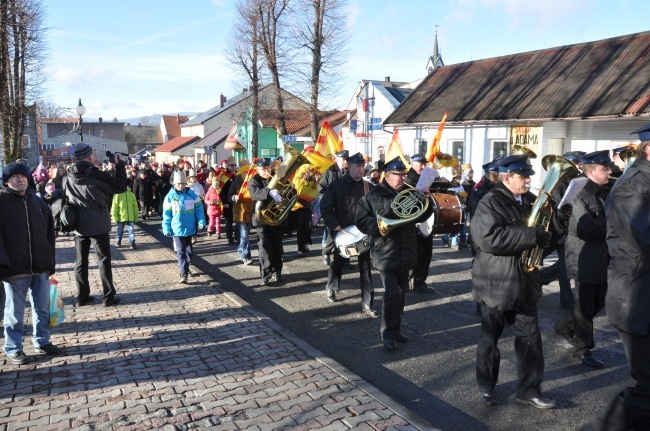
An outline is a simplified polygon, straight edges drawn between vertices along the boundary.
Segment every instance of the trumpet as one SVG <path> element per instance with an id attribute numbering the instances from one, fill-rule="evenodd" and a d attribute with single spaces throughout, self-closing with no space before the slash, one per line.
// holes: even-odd
<path id="1" fill-rule="evenodd" d="M 395 197 L 391 203 L 390 207 L 399 219 L 390 219 L 377 214 L 376 216 L 380 234 L 383 238 L 387 235 L 396 227 L 409 223 L 414 222 L 428 210 L 430 199 L 421 200 L 422 192 L 410 185 L 405 183 L 404 185 L 405 189 L 400 191 Z"/>

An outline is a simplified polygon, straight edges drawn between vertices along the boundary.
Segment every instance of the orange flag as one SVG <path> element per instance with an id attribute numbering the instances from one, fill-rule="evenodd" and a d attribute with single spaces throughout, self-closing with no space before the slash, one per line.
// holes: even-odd
<path id="1" fill-rule="evenodd" d="M 321 127 L 319 135 L 316 142 L 315 151 L 326 157 L 331 154 L 334 154 L 338 152 L 343 150 L 343 144 L 337 135 L 328 121 L 324 121 Z"/>
<path id="2" fill-rule="evenodd" d="M 402 149 L 401 142 L 398 134 L 398 130 L 395 129 L 385 157 L 385 161 L 388 162 L 396 157 L 400 157 L 402 161 L 409 170 L 411 164 L 407 161 Z"/>
<path id="3" fill-rule="evenodd" d="M 252 163 L 250 166 L 246 176 L 245 177 L 241 187 L 238 193 L 238 200 L 241 200 L 243 198 L 249 198 L 250 194 L 247 188 L 249 180 L 254 174 L 256 171 L 256 164 Z"/>
<path id="4" fill-rule="evenodd" d="M 439 148 L 439 143 L 443 129 L 445 125 L 448 115 L 446 111 L 435 135 L 434 136 L 431 144 L 427 152 L 426 157 L 427 161 L 432 163 L 440 151 Z"/>
<path id="5" fill-rule="evenodd" d="M 312 148 L 305 148 L 302 153 L 309 161 L 315 170 L 322 175 L 328 168 L 334 164 L 333 160 L 329 158 L 324 156 L 317 152 Z"/>

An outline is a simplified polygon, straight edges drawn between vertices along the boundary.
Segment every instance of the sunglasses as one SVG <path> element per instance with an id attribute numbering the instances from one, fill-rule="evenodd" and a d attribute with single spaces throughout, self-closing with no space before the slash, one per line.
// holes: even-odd
<path id="1" fill-rule="evenodd" d="M 389 172 L 387 173 L 395 176 L 406 177 L 407 175 L 407 173 L 393 172 Z"/>

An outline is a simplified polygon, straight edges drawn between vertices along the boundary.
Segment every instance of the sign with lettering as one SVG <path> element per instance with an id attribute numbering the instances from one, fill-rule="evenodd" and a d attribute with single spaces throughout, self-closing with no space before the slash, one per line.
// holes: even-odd
<path id="1" fill-rule="evenodd" d="M 531 150 L 536 153 L 539 153 L 539 148 L 542 138 L 542 127 L 538 125 L 516 125 L 510 127 L 510 138 L 509 142 L 510 152 L 511 154 L 515 145 L 523 146 Z"/>

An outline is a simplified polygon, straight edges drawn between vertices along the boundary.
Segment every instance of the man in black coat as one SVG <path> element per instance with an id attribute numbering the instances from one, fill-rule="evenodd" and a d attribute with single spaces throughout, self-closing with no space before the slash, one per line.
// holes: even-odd
<path id="1" fill-rule="evenodd" d="M 152 194 L 153 188 L 152 182 L 149 178 L 149 174 L 147 170 L 141 169 L 134 180 L 133 191 L 134 194 L 138 200 L 140 208 L 142 220 L 146 220 L 151 210 L 153 198 Z"/>
<path id="2" fill-rule="evenodd" d="M 238 229 L 234 229 L 234 223 L 232 206 L 228 198 L 228 192 L 236 177 L 237 165 L 234 159 L 222 160 L 222 170 L 218 171 L 219 186 L 219 194 L 222 205 L 222 216 L 224 221 L 226 237 L 229 244 L 238 244 L 240 239 Z"/>
<path id="3" fill-rule="evenodd" d="M 283 236 L 284 224 L 286 221 L 278 226 L 272 226 L 264 225 L 253 212 L 252 223 L 252 227 L 256 228 L 258 239 L 259 253 L 260 275 L 261 276 L 260 285 L 265 286 L 271 282 L 281 282 L 283 265 L 282 257 L 283 253 L 283 245 L 282 240 Z M 269 158 L 260 158 L 256 164 L 257 173 L 249 180 L 248 189 L 252 200 L 257 204 L 257 202 L 268 203 L 272 200 L 276 202 L 281 202 L 282 198 L 278 190 L 267 188 L 271 178 L 271 162 Z"/>
<path id="4" fill-rule="evenodd" d="M 377 215 L 393 220 L 400 220 L 391 207 L 391 204 L 403 189 L 406 177 L 406 167 L 398 156 L 384 164 L 385 177 L 383 181 L 359 201 L 356 222 L 358 229 L 371 237 L 371 258 L 375 267 L 379 272 L 384 288 L 380 333 L 385 347 L 389 352 L 397 349 L 396 342 L 408 342 L 409 338 L 401 333 L 401 320 L 404 308 L 409 272 L 416 265 L 416 223 L 426 221 L 434 211 L 431 204 L 419 215 L 395 226 L 390 232 L 381 234 L 377 219 Z M 429 191 L 414 191 L 414 195 L 425 205 L 429 197 Z"/>
<path id="5" fill-rule="evenodd" d="M 52 355 L 64 354 L 62 350 L 50 342 L 49 306 L 50 296 L 50 283 L 48 277 L 55 273 L 55 233 L 52 213 L 46 202 L 36 195 L 35 191 L 29 187 L 30 174 L 26 166 L 20 163 L 14 162 L 4 165 L 0 190 L 0 270 L 0 275 L 5 293 L 4 322 L 4 342 L 3 351 L 11 363 L 22 366 L 28 358 L 23 351 L 24 318 L 25 314 L 26 297 L 29 290 L 32 307 L 32 343 L 37 352 Z"/>
<path id="6" fill-rule="evenodd" d="M 637 149 L 637 159 L 618 180 L 611 191 L 605 205 L 607 217 L 607 243 L 610 256 L 608 271 L 608 292 L 606 296 L 606 309 L 609 320 L 620 333 L 629 364 L 631 377 L 636 381 L 636 385 L 622 390 L 611 403 L 603 416 L 589 430 L 650 430 L 650 312 L 650 195 L 650 123 L 631 133 L 639 133 L 641 142 Z"/>
<path id="7" fill-rule="evenodd" d="M 75 275 L 78 290 L 77 305 L 83 306 L 94 301 L 94 297 L 90 295 L 90 287 L 88 277 L 88 262 L 90 245 L 93 245 L 98 261 L 103 290 L 102 299 L 106 307 L 119 304 L 120 298 L 116 297 L 116 291 L 113 281 L 112 275 L 109 233 L 111 229 L 111 221 L 108 205 L 109 199 L 112 195 L 126 191 L 127 187 L 125 164 L 117 155 L 115 177 L 98 169 L 93 148 L 82 142 L 75 145 L 74 152 L 76 163 L 67 168 L 67 176 L 63 179 L 64 184 L 65 196 L 76 210 L 77 218 L 77 225 L 75 229 L 75 246 L 76 250 Z"/>
<path id="8" fill-rule="evenodd" d="M 470 227 L 476 255 L 472 269 L 472 293 L 480 306 L 481 318 L 481 329 L 477 352 L 476 374 L 482 401 L 491 406 L 497 403 L 494 391 L 499 373 L 500 355 L 497 344 L 505 326 L 511 325 L 515 338 L 515 349 L 520 380 L 518 384 L 515 398 L 518 403 L 542 409 L 555 408 L 554 402 L 543 397 L 541 391 L 544 363 L 536 303 L 542 293 L 536 269 L 529 273 L 522 263 L 522 252 L 537 246 L 548 248 L 552 234 L 540 228 L 526 226 L 525 222 L 531 211 L 536 196 L 529 192 L 530 178 L 534 173 L 526 155 L 512 155 L 498 162 L 499 172 L 499 182 L 479 202 Z"/>
<path id="9" fill-rule="evenodd" d="M 332 236 L 336 241 L 336 235 L 344 228 L 354 225 L 356 221 L 357 205 L 360 199 L 375 187 L 363 180 L 365 160 L 360 152 L 347 158 L 348 172 L 342 178 L 333 182 L 327 189 L 321 200 L 321 213 L 325 224 L 329 229 Z M 367 251 L 358 255 L 358 259 L 362 300 L 361 312 L 371 317 L 377 317 L 379 313 L 372 307 L 374 294 L 374 290 L 371 279 L 371 272 L 370 255 Z M 343 267 L 347 259 L 343 257 L 335 246 L 333 261 L 329 267 L 328 280 L 326 288 L 328 300 L 336 303 L 336 291 L 338 293 Z"/>
<path id="10" fill-rule="evenodd" d="M 569 220 L 568 233 L 565 245 L 565 256 L 568 277 L 575 281 L 575 304 L 574 309 L 575 349 L 573 355 L 585 365 L 596 368 L 604 368 L 604 363 L 592 355 L 591 350 L 594 346 L 593 318 L 605 305 L 605 297 L 607 290 L 607 267 L 609 259 L 606 241 L 606 217 L 604 206 L 609 190 L 609 177 L 613 165 L 607 150 L 591 152 L 582 157 L 582 169 L 588 181 L 572 202 L 573 212 Z"/>
<path id="11" fill-rule="evenodd" d="M 319 182 L 319 195 L 322 197 L 329 186 L 335 181 L 343 177 L 347 171 L 347 158 L 349 157 L 349 153 L 347 150 L 343 150 L 335 154 L 335 163 L 326 170 Z M 334 245 L 333 240 L 326 225 L 323 233 L 325 242 L 322 251 L 323 261 L 326 265 L 330 265 L 330 256 L 334 249 Z"/>
<path id="12" fill-rule="evenodd" d="M 411 288 L 414 292 L 425 293 L 434 293 L 434 288 L 430 286 L 426 282 L 432 257 L 433 237 L 433 232 L 427 237 L 418 234 L 416 238 L 417 252 L 417 262 L 414 268 L 410 272 L 409 276 Z M 407 173 L 407 177 L 405 183 L 415 187 L 426 165 L 426 158 L 421 154 L 415 154 L 410 158 L 411 166 Z"/>

